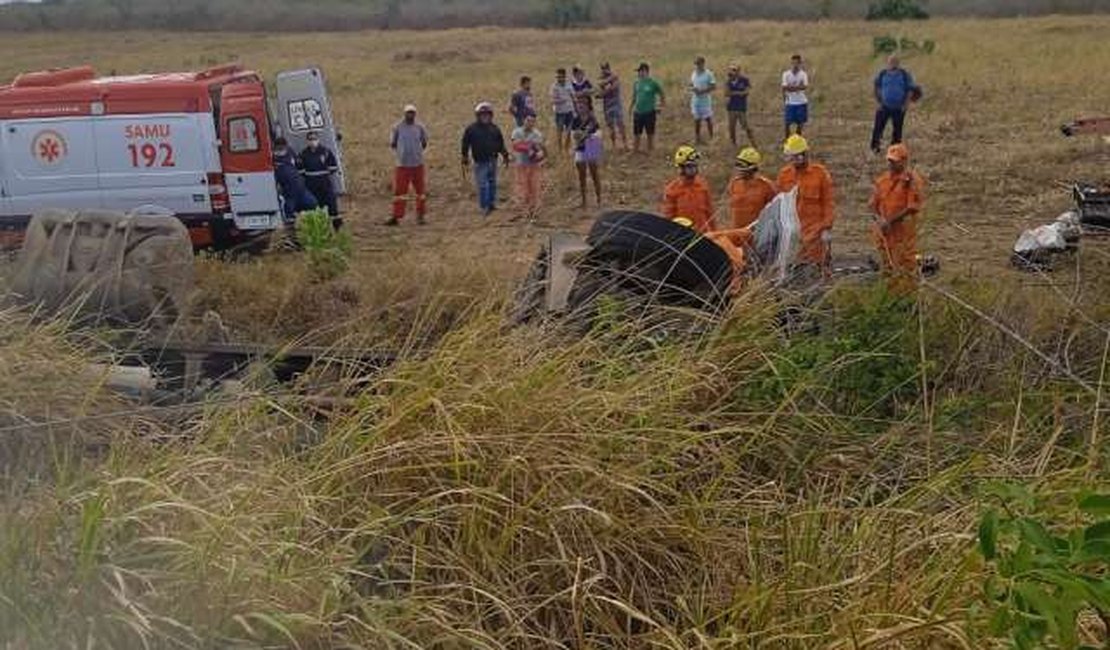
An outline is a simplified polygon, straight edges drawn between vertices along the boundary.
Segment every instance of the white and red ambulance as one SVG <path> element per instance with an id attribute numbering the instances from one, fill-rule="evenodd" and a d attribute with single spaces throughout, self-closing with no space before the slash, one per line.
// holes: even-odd
<path id="1" fill-rule="evenodd" d="M 282 226 L 281 200 L 273 171 L 272 139 L 280 133 L 299 151 L 308 132 L 316 130 L 341 161 L 336 190 L 344 189 L 340 146 L 321 70 L 314 68 L 281 73 L 276 78 L 273 112 L 262 76 L 237 64 L 194 72 L 97 77 L 92 68 L 84 67 L 21 74 L 9 85 L 0 87 L 0 241 L 10 246 L 19 241 L 31 215 L 45 208 L 129 210 L 154 205 L 169 211 L 187 225 L 195 247 L 226 247 Z"/>

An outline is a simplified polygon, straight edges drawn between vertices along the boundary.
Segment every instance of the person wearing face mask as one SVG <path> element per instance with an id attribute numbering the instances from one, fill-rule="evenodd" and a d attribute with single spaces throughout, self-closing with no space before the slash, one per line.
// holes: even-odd
<path id="1" fill-rule="evenodd" d="M 688 220 L 694 230 L 703 234 L 713 230 L 713 210 L 711 193 L 708 183 L 699 173 L 700 153 L 692 146 L 684 145 L 677 149 L 673 158 L 673 164 L 679 171 L 679 175 L 667 184 L 664 191 L 662 213 L 671 220 L 680 219 Z"/>
<path id="2" fill-rule="evenodd" d="M 292 225 L 295 221 L 296 214 L 302 211 L 314 209 L 318 207 L 315 197 L 308 190 L 301 172 L 301 164 L 296 155 L 289 147 L 286 138 L 278 137 L 274 140 L 273 151 L 273 164 L 276 181 L 283 200 L 283 207 L 284 217 L 287 225 Z"/>
<path id="3" fill-rule="evenodd" d="M 338 162 L 334 153 L 321 143 L 319 132 L 309 132 L 306 139 L 307 145 L 301 154 L 302 167 L 306 186 L 313 195 L 320 206 L 326 206 L 334 227 L 338 230 L 342 225 L 342 220 L 339 216 L 337 195 L 334 186 L 334 176 L 338 171 Z"/>

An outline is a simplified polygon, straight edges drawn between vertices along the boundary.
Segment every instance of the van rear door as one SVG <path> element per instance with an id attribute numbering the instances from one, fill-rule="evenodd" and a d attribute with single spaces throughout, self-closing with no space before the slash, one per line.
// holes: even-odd
<path id="1" fill-rule="evenodd" d="M 257 80 L 228 83 L 220 89 L 220 158 L 236 227 L 241 230 L 277 229 L 282 224 L 277 186 L 273 170 L 272 145 L 263 84 Z"/>
<path id="2" fill-rule="evenodd" d="M 57 118 L 37 120 L 16 120 L 4 122 L 1 134 L 5 176 L 4 183 L 10 215 L 30 215 L 47 208 L 87 208 L 100 206 L 100 193 L 93 123 L 90 117 L 76 118 Z"/>
<path id="3" fill-rule="evenodd" d="M 334 182 L 339 193 L 346 193 L 346 186 L 340 137 L 335 124 L 323 74 L 317 67 L 308 69 L 280 72 L 276 79 L 277 111 L 281 134 L 287 138 L 291 147 L 298 152 L 303 151 L 307 134 L 312 131 L 319 132 L 321 143 L 334 152 L 339 166 Z"/>

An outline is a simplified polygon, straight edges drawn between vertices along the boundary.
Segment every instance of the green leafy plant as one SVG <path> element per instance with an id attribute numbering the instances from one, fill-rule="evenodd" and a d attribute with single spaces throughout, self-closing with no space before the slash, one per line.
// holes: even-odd
<path id="1" fill-rule="evenodd" d="M 866 19 L 871 21 L 882 20 L 923 20 L 929 18 L 929 14 L 919 3 L 912 0 L 881 0 L 870 4 L 867 12 Z"/>
<path id="2" fill-rule="evenodd" d="M 932 54 L 936 48 L 935 41 L 927 39 L 920 42 L 907 38 L 898 38 L 888 35 L 873 37 L 873 56 L 880 56 L 898 53 L 919 53 Z"/>
<path id="3" fill-rule="evenodd" d="M 333 227 L 331 218 L 326 209 L 321 208 L 303 212 L 298 215 L 296 228 L 298 241 L 305 251 L 307 262 L 310 272 L 317 280 L 324 281 L 332 279 L 342 274 L 348 269 L 352 248 L 352 242 L 348 231 L 338 231 Z"/>
<path id="4" fill-rule="evenodd" d="M 1079 627 L 1080 615 L 1085 612 L 1097 615 L 1110 631 L 1110 577 L 1106 574 L 1110 561 L 1110 494 L 1085 494 L 1076 501 L 1076 512 L 1069 514 L 1070 526 L 1049 526 L 1037 513 L 1032 495 L 1023 487 L 1003 484 L 992 491 L 1002 506 L 986 509 L 981 518 L 978 531 L 978 551 L 993 569 L 984 584 L 984 599 L 993 636 L 1008 636 L 1016 649 L 1057 648 L 1065 650 L 1094 650 L 1095 646 L 1082 645 Z M 1110 633 L 1106 634 L 1103 648 L 1110 647 Z"/>
<path id="5" fill-rule="evenodd" d="M 801 318 L 809 320 L 813 328 L 792 336 L 774 360 L 773 371 L 754 378 L 746 391 L 745 398 L 760 403 L 777 403 L 790 391 L 844 412 L 888 416 L 896 413 L 899 405 L 916 399 L 921 369 L 911 303 L 882 291 L 846 292 L 836 298 L 827 314 L 802 314 Z"/>

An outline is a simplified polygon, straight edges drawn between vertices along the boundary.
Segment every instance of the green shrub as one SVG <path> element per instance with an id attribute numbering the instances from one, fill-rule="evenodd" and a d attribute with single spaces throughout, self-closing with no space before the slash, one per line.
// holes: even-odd
<path id="1" fill-rule="evenodd" d="M 333 228 L 331 218 L 326 209 L 320 208 L 315 210 L 300 213 L 297 218 L 297 239 L 304 250 L 310 272 L 315 279 L 324 281 L 335 278 L 347 270 L 352 249 L 351 237 L 347 231 L 337 231 Z"/>
<path id="2" fill-rule="evenodd" d="M 1082 645 L 1078 621 L 1082 612 L 1094 612 L 1110 629 L 1110 577 L 1105 573 L 1110 560 L 1110 494 L 1082 494 L 1070 512 L 1051 517 L 1069 521 L 1067 526 L 1050 526 L 1047 515 L 1036 510 L 1033 495 L 1024 487 L 1007 484 L 994 488 L 994 496 L 1001 502 L 1001 509 L 989 508 L 981 517 L 978 533 L 979 552 L 992 568 L 984 583 L 984 604 L 992 635 L 1009 637 L 1017 650 L 1050 647 L 1072 650 L 1091 647 Z M 1106 632 L 1106 646 L 1110 646 L 1110 632 Z"/>
<path id="3" fill-rule="evenodd" d="M 914 0 L 881 0 L 869 4 L 866 20 L 905 20 L 909 19 L 918 20 L 929 19 L 929 13 Z"/>
<path id="4" fill-rule="evenodd" d="M 812 331 L 794 335 L 788 340 L 768 368 L 751 384 L 745 397 L 761 403 L 776 404 L 786 397 L 807 398 L 831 408 L 836 413 L 889 416 L 897 412 L 900 403 L 917 397 L 920 364 L 917 349 L 917 326 L 912 303 L 880 291 L 846 292 L 836 297 L 829 313 L 806 316 L 815 321 Z"/>

